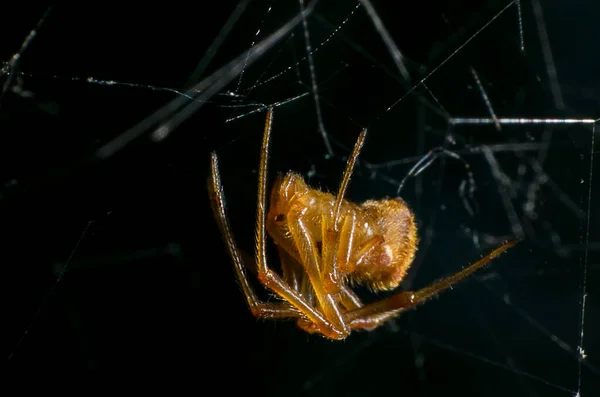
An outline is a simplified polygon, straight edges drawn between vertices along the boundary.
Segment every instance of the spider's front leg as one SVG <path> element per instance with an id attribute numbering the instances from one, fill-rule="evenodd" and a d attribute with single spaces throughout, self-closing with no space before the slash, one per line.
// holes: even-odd
<path id="1" fill-rule="evenodd" d="M 250 309 L 255 317 L 264 318 L 297 318 L 301 316 L 298 310 L 286 302 L 275 303 L 263 302 L 259 300 L 247 276 L 241 252 L 236 245 L 225 211 L 225 202 L 218 164 L 217 156 L 214 152 L 211 156 L 211 178 L 208 184 L 210 199 L 215 217 L 233 263 L 237 276 L 239 282 L 242 288 Z"/>
<path id="2" fill-rule="evenodd" d="M 275 306 L 259 301 L 247 278 L 239 250 L 235 244 L 225 212 L 224 196 L 220 176 L 217 157 L 214 152 L 211 156 L 212 181 L 209 186 L 214 211 L 234 265 L 239 280 L 241 284 L 252 312 L 257 316 L 296 317 L 305 318 L 314 324 L 317 330 L 325 336 L 332 339 L 342 339 L 346 337 L 347 333 L 340 332 L 337 328 L 324 318 L 318 310 L 314 308 L 276 273 L 269 268 L 267 264 L 266 243 L 267 239 L 266 230 L 266 216 L 267 202 L 266 198 L 267 164 L 270 136 L 273 115 L 272 109 L 268 109 L 262 143 L 259 170 L 256 239 L 256 263 L 259 281 L 286 302 Z"/>

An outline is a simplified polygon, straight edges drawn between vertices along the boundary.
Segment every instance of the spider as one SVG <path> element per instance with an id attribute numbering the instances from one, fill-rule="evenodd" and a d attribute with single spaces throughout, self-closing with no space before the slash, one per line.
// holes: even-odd
<path id="1" fill-rule="evenodd" d="M 274 109 L 268 108 L 264 130 L 259 165 L 255 263 L 260 283 L 280 299 L 276 302 L 266 302 L 259 300 L 246 274 L 242 251 L 236 246 L 226 213 L 224 195 L 216 152 L 211 153 L 211 177 L 209 181 L 209 192 L 215 216 L 251 312 L 257 318 L 296 319 L 298 327 L 307 332 L 319 334 L 333 340 L 344 340 L 354 329 L 372 330 L 402 312 L 429 299 L 464 279 L 516 244 L 519 240 L 509 240 L 463 270 L 416 291 L 402 291 L 373 303 L 363 304 L 349 285 L 365 285 L 375 291 L 392 290 L 400 284 L 413 260 L 418 244 L 417 229 L 413 213 L 402 198 L 371 200 L 357 204 L 344 199 L 354 167 L 366 137 L 366 129 L 361 132 L 347 163 L 337 195 L 310 188 L 300 175 L 291 171 L 276 180 L 271 192 L 270 205 L 267 213 L 267 164 Z M 267 262 L 267 232 L 277 247 L 281 263 L 281 275 L 271 269 Z"/>

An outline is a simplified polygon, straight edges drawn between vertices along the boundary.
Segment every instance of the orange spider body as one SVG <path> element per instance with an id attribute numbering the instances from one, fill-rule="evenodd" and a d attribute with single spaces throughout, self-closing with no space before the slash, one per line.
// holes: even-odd
<path id="1" fill-rule="evenodd" d="M 291 172 L 276 182 L 272 189 L 269 212 L 267 216 L 267 230 L 275 243 L 293 257 L 295 263 L 288 267 L 284 266 L 284 278 L 289 280 L 295 285 L 305 285 L 304 295 L 312 293 L 307 287 L 306 275 L 298 265 L 302 260 L 292 231 L 297 225 L 297 219 L 302 217 L 308 232 L 315 241 L 321 264 L 320 271 L 327 293 L 339 293 L 339 285 L 347 280 L 356 284 L 364 284 L 374 290 L 389 290 L 398 286 L 413 260 L 417 248 L 417 230 L 413 214 L 402 199 L 369 200 L 359 205 L 343 199 L 341 204 L 337 223 L 334 219 L 336 197 L 332 194 L 309 188 L 300 175 Z"/>
<path id="2" fill-rule="evenodd" d="M 376 291 L 395 288 L 401 282 L 414 257 L 417 247 L 417 232 L 413 214 L 402 199 L 369 200 L 359 205 L 344 199 L 354 167 L 366 136 L 366 129 L 361 133 L 348 160 L 337 196 L 310 188 L 298 174 L 290 172 L 276 182 L 271 192 L 270 207 L 267 213 L 267 162 L 273 113 L 271 108 L 267 113 L 259 167 L 255 265 L 260 283 L 279 298 L 279 302 L 264 302 L 259 299 L 246 274 L 242 252 L 237 248 L 226 214 L 224 196 L 216 152 L 211 155 L 211 176 L 209 190 L 216 219 L 250 309 L 257 318 L 295 319 L 302 330 L 336 340 L 345 339 L 354 329 L 373 329 L 401 312 L 433 297 L 467 277 L 515 244 L 516 240 L 506 242 L 476 262 L 454 274 L 416 291 L 400 291 L 384 299 L 364 305 L 348 284 L 363 284 Z M 267 261 L 267 232 L 278 246 L 282 275 L 272 270 Z"/>

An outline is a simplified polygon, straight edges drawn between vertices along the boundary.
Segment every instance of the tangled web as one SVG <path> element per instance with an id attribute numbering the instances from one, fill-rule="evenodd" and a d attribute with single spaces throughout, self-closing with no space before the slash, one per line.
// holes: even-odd
<path id="1" fill-rule="evenodd" d="M 352 395 L 400 393 L 408 395 L 486 395 L 594 396 L 599 392 L 597 279 L 600 246 L 597 173 L 600 58 L 594 44 L 600 40 L 599 5 L 553 2 L 552 8 L 537 0 L 407 4 L 401 1 L 243 1 L 202 6 L 202 13 L 181 7 L 141 10 L 51 8 L 10 10 L 16 24 L 1 26 L 0 161 L 0 214 L 9 292 L 7 355 L 9 368 L 28 374 L 82 370 L 112 374 L 136 369 L 164 374 L 192 369 L 195 388 L 225 375 L 264 395 Z M 248 312 L 212 217 L 205 188 L 209 151 L 219 151 L 232 225 L 241 247 L 252 253 L 258 157 L 266 107 L 274 107 L 271 177 L 290 168 L 302 173 L 313 186 L 334 191 L 354 141 L 363 127 L 370 131 L 348 194 L 355 201 L 401 195 L 415 211 L 420 229 L 419 254 L 402 288 L 418 288 L 468 265 L 507 238 L 519 237 L 524 242 L 467 282 L 373 332 L 357 333 L 341 344 L 303 334 L 291 324 L 255 321 Z"/>

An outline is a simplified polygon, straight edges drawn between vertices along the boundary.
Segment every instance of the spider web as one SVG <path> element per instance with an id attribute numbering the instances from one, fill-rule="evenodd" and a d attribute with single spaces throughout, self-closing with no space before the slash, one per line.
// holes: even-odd
<path id="1" fill-rule="evenodd" d="M 194 373 L 191 384 L 211 383 L 225 374 L 263 395 L 347 395 L 397 393 L 428 396 L 445 395 L 597 395 L 599 388 L 597 287 L 600 243 L 598 215 L 592 204 L 597 201 L 598 101 L 598 5 L 554 2 L 551 8 L 538 0 L 436 3 L 406 6 L 379 1 L 340 2 L 281 0 L 220 4 L 200 15 L 181 8 L 137 11 L 67 8 L 6 10 L 17 24 L 2 27 L 0 121 L 2 137 L 0 202 L 8 292 L 6 352 L 10 369 L 29 376 L 56 372 L 64 376 L 83 369 L 102 374 L 157 373 L 170 380 L 177 373 Z M 248 312 L 211 215 L 205 189 L 209 151 L 219 150 L 230 219 L 240 247 L 252 253 L 258 156 L 266 106 L 275 106 L 270 176 L 293 169 L 304 174 L 313 186 L 335 191 L 344 168 L 344 161 L 362 127 L 370 131 L 350 188 L 349 198 L 356 201 L 400 194 L 414 209 L 420 228 L 419 254 L 402 288 L 420 288 L 467 265 L 509 237 L 525 240 L 470 280 L 375 331 L 354 334 L 341 344 L 306 335 L 290 323 L 256 322 Z"/>

